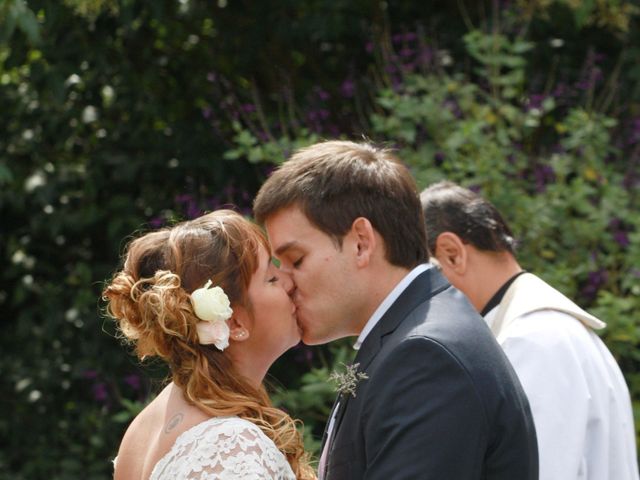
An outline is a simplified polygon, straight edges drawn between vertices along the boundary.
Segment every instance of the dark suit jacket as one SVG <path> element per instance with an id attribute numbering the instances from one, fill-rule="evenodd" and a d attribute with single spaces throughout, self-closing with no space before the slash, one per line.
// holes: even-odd
<path id="1" fill-rule="evenodd" d="M 355 396 L 342 393 L 330 444 L 325 478 L 332 480 L 381 479 L 388 480 L 412 479 L 465 480 L 469 479 L 512 480 L 538 480 L 537 440 L 528 402 L 514 371 L 485 323 L 460 292 L 452 288 L 436 268 L 432 268 L 417 277 L 393 304 L 366 338 L 354 361 L 369 378 L 359 381 Z"/>

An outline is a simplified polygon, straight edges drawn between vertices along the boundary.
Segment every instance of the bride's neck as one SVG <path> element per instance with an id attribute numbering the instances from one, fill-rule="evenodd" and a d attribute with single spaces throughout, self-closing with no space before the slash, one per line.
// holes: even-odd
<path id="1" fill-rule="evenodd" d="M 271 364 L 267 365 L 266 362 L 262 362 L 240 353 L 236 351 L 229 351 L 229 356 L 230 354 L 235 371 L 246 379 L 253 387 L 257 389 L 261 388 L 262 383 Z"/>

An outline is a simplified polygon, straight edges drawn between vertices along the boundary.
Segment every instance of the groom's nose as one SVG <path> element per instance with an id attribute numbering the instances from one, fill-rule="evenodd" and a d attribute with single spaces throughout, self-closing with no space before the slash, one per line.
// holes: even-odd
<path id="1" fill-rule="evenodd" d="M 290 274 L 281 271 L 280 274 L 282 279 L 282 283 L 283 287 L 288 295 L 291 296 L 295 290 L 295 285 L 290 275 Z"/>

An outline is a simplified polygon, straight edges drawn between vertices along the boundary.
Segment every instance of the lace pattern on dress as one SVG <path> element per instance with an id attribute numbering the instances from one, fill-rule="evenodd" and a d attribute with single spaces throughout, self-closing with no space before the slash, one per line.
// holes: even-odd
<path id="1" fill-rule="evenodd" d="M 285 457 L 268 437 L 255 424 L 237 417 L 211 418 L 195 426 L 180 435 L 169 452 L 157 463 L 152 472 L 150 480 L 182 479 L 187 480 L 222 480 L 233 479 L 260 480 L 264 479 L 295 480 L 295 476 Z"/>

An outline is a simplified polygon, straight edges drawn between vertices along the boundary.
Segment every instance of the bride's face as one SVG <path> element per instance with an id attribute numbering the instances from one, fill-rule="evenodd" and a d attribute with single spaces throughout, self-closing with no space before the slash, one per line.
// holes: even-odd
<path id="1" fill-rule="evenodd" d="M 301 333 L 297 324 L 296 313 L 296 308 L 289 295 L 294 286 L 288 274 L 281 271 L 272 263 L 271 258 L 266 249 L 261 247 L 259 254 L 259 267 L 252 277 L 248 289 L 248 295 L 251 303 L 253 315 L 253 326 L 250 339 L 256 352 L 262 352 L 265 361 L 272 361 L 290 348 L 299 343 Z"/>

